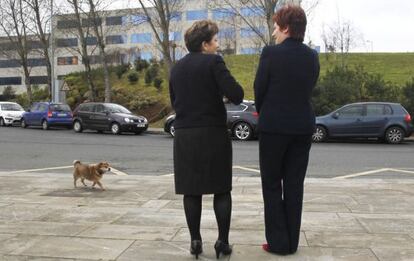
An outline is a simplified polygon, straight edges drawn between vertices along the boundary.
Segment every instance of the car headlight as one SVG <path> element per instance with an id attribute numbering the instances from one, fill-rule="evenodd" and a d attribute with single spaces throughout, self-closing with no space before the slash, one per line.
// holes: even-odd
<path id="1" fill-rule="evenodd" d="M 144 123 L 148 123 L 148 121 L 144 116 L 143 119 Z"/>
<path id="2" fill-rule="evenodd" d="M 127 123 L 131 123 L 134 121 L 132 119 L 128 118 L 124 118 L 124 121 Z"/>

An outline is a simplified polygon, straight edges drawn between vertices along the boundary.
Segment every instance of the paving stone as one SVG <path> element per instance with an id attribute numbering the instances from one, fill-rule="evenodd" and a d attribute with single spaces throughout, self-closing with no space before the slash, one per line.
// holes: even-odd
<path id="1" fill-rule="evenodd" d="M 381 261 L 398 261 L 396 260 L 405 261 L 410 261 L 414 260 L 414 249 L 387 249 L 385 248 L 381 249 L 377 248 L 373 248 L 372 250 L 378 258 Z"/>
<path id="2" fill-rule="evenodd" d="M 359 222 L 371 233 L 403 233 L 414 232 L 414 219 L 394 218 L 358 218 Z"/>
<path id="3" fill-rule="evenodd" d="M 38 241 L 42 239 L 42 237 L 41 236 L 33 235 L 17 235 L 10 237 L 7 239 L 0 241 L 0 254 L 9 254 L 13 251 L 26 248 L 31 246 L 37 242 Z"/>
<path id="4" fill-rule="evenodd" d="M 96 260 L 105 259 L 115 259 L 133 243 L 133 240 L 96 239 L 90 238 L 66 237 L 40 237 L 35 242 L 31 242 L 24 247 L 15 250 L 9 254 L 18 255 L 23 255 L 43 257 L 44 256 L 49 257 L 64 258 L 87 259 L 92 259 Z"/>
<path id="5" fill-rule="evenodd" d="M 150 200 L 141 206 L 141 208 L 145 208 L 156 209 L 158 210 L 162 208 L 167 205 L 167 204 L 171 202 L 171 200 Z"/>
<path id="6" fill-rule="evenodd" d="M 310 212 L 304 212 L 302 216 L 302 224 L 301 228 L 306 231 L 323 231 L 346 232 L 367 232 L 360 224 L 356 218 L 350 217 L 340 217 L 335 213 Z"/>
<path id="7" fill-rule="evenodd" d="M 167 227 L 186 227 L 187 225 L 184 214 L 183 212 L 181 215 L 172 215 L 168 216 L 164 215 L 160 215 L 155 213 L 145 213 L 149 211 L 147 211 L 140 210 L 136 212 L 129 212 L 125 214 L 121 217 L 114 221 L 112 224 L 123 225 L 146 226 Z"/>
<path id="8" fill-rule="evenodd" d="M 113 221 L 120 217 L 128 211 L 127 209 L 117 208 L 112 207 L 100 208 L 96 207 L 92 208 L 85 206 L 81 207 L 59 211 L 55 211 L 50 213 L 42 218 L 41 217 L 41 221 L 51 222 L 82 223 L 88 223 L 92 222 L 99 223 L 108 223 Z"/>
<path id="9" fill-rule="evenodd" d="M 159 240 L 168 241 L 172 239 L 176 234 L 180 228 L 165 227 L 143 226 L 137 226 L 115 225 L 106 224 L 104 225 L 99 225 L 82 232 L 79 236 L 86 237 L 102 238 L 117 239 L 128 239 L 141 240 L 152 241 Z"/>
<path id="10" fill-rule="evenodd" d="M 346 212 L 350 212 L 350 210 L 346 205 L 342 203 L 334 204 L 327 204 L 319 203 L 305 202 L 303 206 L 303 211 L 306 212 L 332 212 L 336 213 L 340 212 L 342 213 Z"/>
<path id="11" fill-rule="evenodd" d="M 358 249 L 336 248 L 305 247 L 299 247 L 297 252 L 293 255 L 284 256 L 280 256 L 263 251 L 261 247 L 257 246 L 247 246 L 235 245 L 233 249 L 233 253 L 230 258 L 230 261 L 236 260 L 239 261 L 249 261 L 253 260 L 268 261 L 274 260 L 311 261 L 329 261 L 333 260 L 338 261 L 350 261 L 348 260 L 357 261 L 376 261 L 378 260 L 372 252 L 368 249 Z"/>
<path id="12" fill-rule="evenodd" d="M 32 204 L 14 204 L 2 208 L 0 212 L 0 220 L 9 221 L 34 221 L 39 220 L 43 217 L 54 211 L 54 209 L 50 208 L 43 208 L 42 205 Z"/>
<path id="13" fill-rule="evenodd" d="M 32 235 L 53 235 L 70 236 L 75 235 L 93 225 L 93 223 L 86 225 L 82 225 L 70 223 L 41 222 L 33 221 L 20 221 L 16 222 L 10 221 L 0 221 L 0 233 L 14 233 Z"/>
<path id="14" fill-rule="evenodd" d="M 230 229 L 229 240 L 231 244 L 262 245 L 265 241 L 265 235 L 264 230 L 234 230 Z M 218 229 L 201 229 L 201 234 L 204 242 L 208 242 L 213 243 L 217 240 L 218 234 Z M 188 228 L 182 228 L 172 240 L 173 241 L 190 242 L 190 237 L 189 233 Z M 306 238 L 304 233 L 301 233 L 299 245 L 302 246 L 307 246 Z"/>
<path id="15" fill-rule="evenodd" d="M 189 249 L 190 248 L 189 243 L 177 242 L 165 242 L 155 241 L 151 242 L 141 241 L 137 241 L 116 260 L 118 261 L 137 261 L 139 256 L 139 260 L 152 261 L 179 261 L 184 260 L 193 261 L 195 260 L 194 256 L 190 254 Z M 203 253 L 199 256 L 199 260 L 215 260 L 215 255 L 213 245 L 205 242 L 203 242 Z M 228 260 L 228 258 L 222 258 L 219 260 Z"/>
<path id="16" fill-rule="evenodd" d="M 358 248 L 383 248 L 406 249 L 414 249 L 414 240 L 407 235 L 403 234 L 379 234 L 357 233 L 345 233 L 323 232 L 310 232 L 306 231 L 305 233 L 309 246 L 324 247 Z"/>

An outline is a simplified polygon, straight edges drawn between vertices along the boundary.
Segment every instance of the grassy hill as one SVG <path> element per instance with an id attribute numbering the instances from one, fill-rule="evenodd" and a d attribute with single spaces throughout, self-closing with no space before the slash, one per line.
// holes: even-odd
<path id="1" fill-rule="evenodd" d="M 372 73 L 381 74 L 385 80 L 395 83 L 402 86 L 414 76 L 414 53 L 352 53 L 347 56 L 346 61 L 349 66 L 363 66 L 366 71 Z M 230 70 L 241 85 L 245 88 L 246 98 L 251 99 L 254 97 L 253 92 L 253 83 L 259 59 L 259 55 L 235 55 L 225 57 L 225 60 Z M 322 77 L 325 73 L 325 72 L 337 64 L 340 64 L 341 60 L 339 56 L 320 54 L 321 72 Z"/>

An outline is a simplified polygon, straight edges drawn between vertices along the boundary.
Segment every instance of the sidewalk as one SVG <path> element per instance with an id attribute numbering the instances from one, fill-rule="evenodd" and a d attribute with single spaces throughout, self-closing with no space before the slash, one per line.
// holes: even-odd
<path id="1" fill-rule="evenodd" d="M 73 188 L 71 175 L 47 173 L 19 174 L 0 173 L 0 260 L 132 260 L 195 260 L 189 253 L 189 237 L 184 216 L 181 197 L 174 194 L 172 176 L 125 176 L 105 175 L 103 182 L 109 189 L 103 192 L 86 188 Z M 264 241 L 262 197 L 259 178 L 234 177 L 233 212 L 230 240 L 234 247 L 234 254 L 220 260 L 243 260 L 247 261 L 274 260 L 359 260 L 363 261 L 380 260 L 414 260 L 414 180 L 389 180 L 355 179 L 351 180 L 307 179 L 300 247 L 296 255 L 285 257 L 280 257 L 263 252 L 260 246 Z M 211 196 L 206 196 L 203 202 L 202 233 L 205 251 L 199 260 L 215 260 L 213 245 L 217 235 Z"/>

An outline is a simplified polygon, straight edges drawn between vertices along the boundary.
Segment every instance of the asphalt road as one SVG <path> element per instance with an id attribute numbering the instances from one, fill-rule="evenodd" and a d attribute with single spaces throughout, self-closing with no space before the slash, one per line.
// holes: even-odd
<path id="1" fill-rule="evenodd" d="M 70 166 L 75 159 L 92 163 L 105 160 L 111 163 L 114 168 L 129 175 L 167 175 L 173 173 L 172 150 L 173 139 L 167 135 L 144 134 L 140 135 L 124 135 L 100 134 L 93 132 L 76 133 L 70 130 L 59 129 L 44 131 L 40 129 L 23 129 L 19 127 L 0 128 L 0 172 L 4 172 L 39 169 L 38 173 L 50 172 L 55 173 L 68 174 L 72 171 L 69 167 L 57 170 L 48 168 Z M 328 178 L 348 176 L 356 173 L 355 177 L 351 176 L 348 178 L 414 178 L 414 142 L 407 142 L 397 145 L 380 144 L 375 141 L 339 141 L 326 143 L 313 144 L 308 171 L 308 177 L 319 177 Z M 234 175 L 258 176 L 258 141 L 252 141 L 242 142 L 233 140 L 234 160 Z"/>

